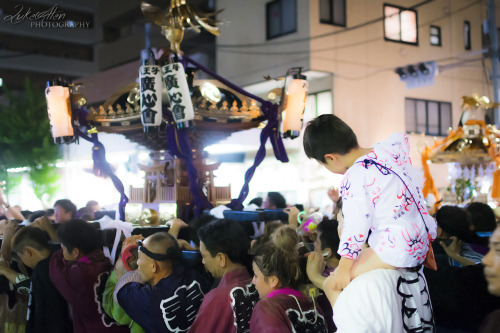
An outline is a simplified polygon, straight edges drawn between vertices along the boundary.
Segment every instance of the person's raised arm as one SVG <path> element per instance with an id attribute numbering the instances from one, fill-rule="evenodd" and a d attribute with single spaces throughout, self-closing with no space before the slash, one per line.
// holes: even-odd
<path id="1" fill-rule="evenodd" d="M 33 226 L 47 232 L 49 236 L 52 241 L 58 241 L 57 233 L 56 232 L 54 227 L 47 217 L 43 216 L 38 218 L 34 220 Z"/>
<path id="2" fill-rule="evenodd" d="M 450 245 L 446 245 L 443 241 L 440 241 L 440 244 L 443 248 L 448 256 L 452 259 L 458 262 L 460 265 L 465 266 L 475 265 L 476 263 L 460 255 L 463 242 L 453 235 L 452 238 L 451 236 L 452 241 Z"/>
<path id="3" fill-rule="evenodd" d="M 185 222 L 180 219 L 176 218 L 175 218 L 167 223 L 171 224 L 170 225 L 170 229 L 169 227 L 168 233 L 177 239 L 180 229 L 181 229 L 188 226 Z"/>
<path id="4" fill-rule="evenodd" d="M 12 207 L 11 206 L 5 199 L 3 195 L 3 191 L 1 187 L 0 188 L 0 205 L 4 207 L 7 211 L 14 219 L 22 221 L 25 219 L 23 215 L 16 209 Z"/>
<path id="5" fill-rule="evenodd" d="M 11 250 L 11 245 L 12 239 L 14 235 L 17 230 L 18 224 L 16 221 L 9 221 L 6 226 L 4 230 L 4 235 L 0 252 L 1 252 L 1 257 L 3 257 L 6 261 L 10 260 Z"/>
<path id="6" fill-rule="evenodd" d="M 322 256 L 318 253 L 313 251 L 308 254 L 306 270 L 307 275 L 310 281 L 319 289 L 323 289 L 323 285 L 326 278 L 321 274 L 325 268 L 325 262 Z"/>
<path id="7" fill-rule="evenodd" d="M 297 229 L 298 225 L 298 221 L 297 218 L 300 212 L 299 211 L 297 207 L 293 206 L 292 207 L 284 209 L 284 212 L 288 214 L 288 222 L 289 226 L 295 229 Z"/>

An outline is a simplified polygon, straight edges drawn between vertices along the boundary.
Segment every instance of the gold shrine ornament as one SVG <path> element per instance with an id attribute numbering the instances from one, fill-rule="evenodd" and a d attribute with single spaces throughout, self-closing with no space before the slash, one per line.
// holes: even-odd
<path id="1" fill-rule="evenodd" d="M 219 37 L 220 33 L 218 26 L 219 22 L 213 18 L 219 12 L 213 13 L 203 13 L 186 4 L 186 0 L 172 0 L 169 12 L 146 2 L 141 2 L 141 9 L 146 19 L 161 27 L 162 32 L 170 43 L 170 48 L 177 54 L 182 54 L 180 48 L 180 44 L 183 40 L 185 28 L 191 28 L 200 34 L 201 30 L 200 27 Z"/>

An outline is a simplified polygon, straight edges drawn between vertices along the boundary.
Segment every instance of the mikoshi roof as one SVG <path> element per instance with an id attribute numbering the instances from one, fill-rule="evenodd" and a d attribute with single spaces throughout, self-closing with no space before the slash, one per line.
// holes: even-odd
<path id="1" fill-rule="evenodd" d="M 439 194 L 432 178 L 428 164 L 428 160 L 434 163 L 459 163 L 463 165 L 486 164 L 496 161 L 497 169 L 493 175 L 492 198 L 500 201 L 500 172 L 498 168 L 500 167 L 500 131 L 493 125 L 486 124 L 484 113 L 486 109 L 497 107 L 499 103 L 491 103 L 487 97 L 481 97 L 476 94 L 471 97 L 463 96 L 463 110 L 462 119 L 458 127 L 454 130 L 450 129 L 448 136 L 441 140 L 435 140 L 434 145 L 425 147 L 421 154 L 425 180 L 423 192 L 425 198 L 429 193 L 434 195 L 437 203 L 439 200 Z"/>

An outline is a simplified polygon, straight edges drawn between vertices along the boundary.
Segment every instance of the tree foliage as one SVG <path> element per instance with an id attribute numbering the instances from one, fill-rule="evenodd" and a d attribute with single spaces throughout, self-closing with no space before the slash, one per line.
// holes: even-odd
<path id="1" fill-rule="evenodd" d="M 0 104 L 0 168 L 4 173 L 9 168 L 29 167 L 29 177 L 33 184 L 36 196 L 41 200 L 44 194 L 48 195 L 49 200 L 54 196 L 58 188 L 57 183 L 60 177 L 55 167 L 55 163 L 60 157 L 60 150 L 58 145 L 54 144 L 51 134 L 49 120 L 47 115 L 46 102 L 43 90 L 33 87 L 28 79 L 26 79 L 24 92 L 18 94 L 4 88 L 6 103 Z"/>

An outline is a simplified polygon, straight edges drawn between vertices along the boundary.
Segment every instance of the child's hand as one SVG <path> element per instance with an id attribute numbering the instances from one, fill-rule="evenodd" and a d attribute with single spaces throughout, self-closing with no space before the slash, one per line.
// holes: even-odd
<path id="1" fill-rule="evenodd" d="M 350 270 L 351 269 L 344 269 L 340 266 L 339 265 L 335 271 L 330 274 L 333 275 L 332 288 L 337 291 L 342 291 L 349 284 L 351 279 Z"/>
<path id="2" fill-rule="evenodd" d="M 340 193 L 338 188 L 334 187 L 330 187 L 327 192 L 328 197 L 334 202 L 332 203 L 336 203 L 340 197 Z"/>
<path id="3" fill-rule="evenodd" d="M 126 238 L 122 243 L 122 249 L 125 249 L 127 246 L 132 245 L 136 245 L 139 240 L 144 240 L 144 237 L 141 235 L 133 235 L 131 236 Z"/>
<path id="4" fill-rule="evenodd" d="M 292 206 L 292 207 L 284 209 L 283 211 L 288 214 L 288 221 L 290 226 L 296 228 L 298 224 L 297 217 L 299 213 L 299 210 L 294 206 Z"/>

